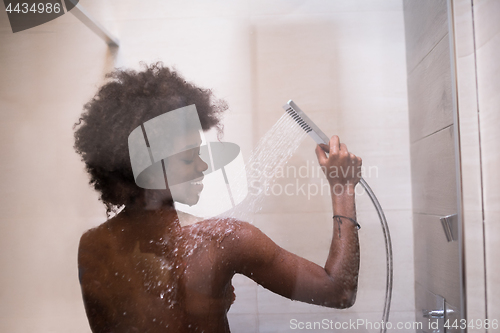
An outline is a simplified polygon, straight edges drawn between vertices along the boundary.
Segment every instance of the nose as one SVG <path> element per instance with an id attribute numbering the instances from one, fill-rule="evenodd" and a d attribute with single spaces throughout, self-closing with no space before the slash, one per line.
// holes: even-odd
<path id="1" fill-rule="evenodd" d="M 199 172 L 203 172 L 207 170 L 208 168 L 208 164 L 202 159 L 198 155 L 197 162 L 197 169 Z"/>

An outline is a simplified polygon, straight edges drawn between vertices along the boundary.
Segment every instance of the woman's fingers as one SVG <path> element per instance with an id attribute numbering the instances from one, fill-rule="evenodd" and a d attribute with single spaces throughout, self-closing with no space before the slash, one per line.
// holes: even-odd
<path id="1" fill-rule="evenodd" d="M 345 156 L 348 156 L 349 153 L 347 147 L 344 143 L 340 143 L 340 148 L 339 152 Z"/>
<path id="2" fill-rule="evenodd" d="M 362 162 L 362 160 L 354 154 L 349 152 L 347 146 L 343 143 L 341 143 L 338 136 L 334 135 L 331 138 L 328 145 L 322 144 L 317 145 L 315 151 L 320 165 L 325 168 L 323 170 L 331 186 L 334 186 L 338 184 L 351 186 L 352 184 L 356 185 L 359 180 L 360 169 Z"/>
<path id="3" fill-rule="evenodd" d="M 341 147 L 340 146 L 339 136 L 335 135 L 333 136 L 332 136 L 329 143 L 330 147 L 330 154 L 334 155 L 338 153 Z"/>
<path id="4" fill-rule="evenodd" d="M 320 164 L 321 165 L 325 165 L 328 160 L 328 157 L 327 157 L 323 147 L 322 147 L 319 145 L 317 145 L 315 150 L 318 160 L 318 161 Z M 322 145 L 325 146 L 327 145 Z"/>
<path id="5" fill-rule="evenodd" d="M 330 153 L 330 150 L 329 145 L 325 144 L 319 144 L 319 145 L 323 150 L 324 152 L 329 153 Z"/>
<path id="6" fill-rule="evenodd" d="M 338 136 L 334 134 L 330 140 L 329 145 L 323 144 L 317 145 L 315 152 L 321 165 L 327 163 L 328 159 L 332 158 L 336 159 L 340 157 L 346 163 L 361 165 L 361 158 L 350 152 L 348 150 L 347 146 L 343 143 L 341 143 Z M 326 155 L 325 152 L 329 152 L 330 157 Z"/>

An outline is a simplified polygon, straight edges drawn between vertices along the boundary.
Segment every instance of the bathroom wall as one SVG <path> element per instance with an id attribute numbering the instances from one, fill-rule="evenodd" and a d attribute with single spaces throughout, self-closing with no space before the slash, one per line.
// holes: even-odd
<path id="1" fill-rule="evenodd" d="M 450 38 L 447 1 L 420 1 L 404 0 L 404 8 L 406 39 L 408 82 L 409 124 L 410 128 L 414 243 L 415 255 L 415 292 L 417 320 L 421 320 L 424 325 L 423 332 L 430 332 L 427 319 L 422 317 L 422 312 L 440 309 L 438 299 L 446 303 L 447 308 L 452 309 L 459 318 L 462 307 L 461 242 L 457 241 L 448 241 L 440 220 L 444 216 L 459 214 L 460 206 L 457 206 L 457 190 L 460 186 L 457 180 L 458 153 L 455 148 L 457 124 L 454 119 L 454 95 L 453 90 L 454 78 Z"/>
<path id="2" fill-rule="evenodd" d="M 500 3 L 496 1 L 473 1 L 474 7 L 475 45 L 477 72 L 477 92 L 479 115 L 482 161 L 481 159 L 484 213 L 484 230 L 487 295 L 487 315 L 490 320 L 500 319 L 500 269 L 497 264 L 497 260 L 500 249 L 499 237 L 500 233 L 500 177 L 498 171 L 500 167 L 500 135 L 498 129 L 500 125 L 500 97 L 498 93 L 500 89 L 500 65 L 498 61 L 498 55 L 500 51 L 500 23 L 498 19 L 500 12 Z"/>
<path id="3" fill-rule="evenodd" d="M 449 137 L 441 138 L 421 155 L 412 153 L 412 175 L 415 181 L 432 183 L 436 186 L 426 191 L 419 191 L 419 187 L 413 186 L 413 209 L 419 208 L 416 202 L 419 198 L 428 199 L 426 210 L 433 202 L 443 214 L 454 206 L 448 193 L 459 185 L 459 212 L 463 218 L 462 225 L 463 229 L 461 253 L 451 252 L 451 244 L 444 245 L 429 229 L 433 225 L 427 224 L 424 228 L 418 219 L 414 219 L 415 237 L 415 268 L 417 285 L 423 284 L 434 293 L 453 299 L 457 293 L 463 292 L 468 332 L 484 332 L 497 330 L 491 324 L 499 319 L 498 291 L 500 273 L 494 263 L 499 251 L 497 239 L 499 232 L 497 223 L 499 178 L 496 172 L 499 164 L 499 149 L 498 145 L 499 107 L 497 92 L 499 88 L 499 66 L 497 60 L 500 46 L 498 17 L 500 13 L 499 1 L 463 0 L 449 1 L 405 1 L 405 22 L 407 26 L 407 44 L 410 121 L 410 136 L 419 131 L 426 118 L 431 133 L 420 140 L 429 140 L 445 130 L 438 129 L 444 125 L 453 125 L 454 130 L 455 149 L 451 143 L 443 150 L 443 143 L 450 142 Z M 450 270 L 450 262 L 457 259 L 458 255 L 463 255 L 463 271 Z M 437 165 L 440 170 L 446 168 L 443 160 L 449 159 L 448 170 L 428 172 L 429 165 Z M 421 67 L 424 74 L 417 78 L 411 72 L 413 63 L 418 63 L 413 71 Z M 426 297 L 416 292 L 417 312 L 419 300 Z M 437 234 L 441 234 L 437 221 L 433 221 Z M 451 159 L 457 162 L 457 168 L 451 168 Z M 449 153 L 458 148 L 460 154 Z M 421 119 L 420 113 L 430 113 Z M 487 319 L 491 327 L 484 327 Z M 453 109 L 457 113 L 453 121 Z M 440 49 L 440 44 L 448 44 Z M 454 183 L 454 175 L 459 176 Z M 423 178 L 414 178 L 421 174 Z M 411 59 L 413 53 L 416 60 Z"/>
<path id="4" fill-rule="evenodd" d="M 110 50 L 102 41 L 71 14 L 23 32 L 12 34 L 5 12 L 0 13 L 0 127 L 1 185 L 0 262 L 4 268 L 0 273 L 0 331 L 8 332 L 89 332 L 77 280 L 76 255 L 79 237 L 84 231 L 105 221 L 104 210 L 89 185 L 82 164 L 72 149 L 72 125 L 77 120 L 83 104 L 91 98 L 107 73 L 115 66 L 139 68 L 139 61 L 152 62 L 160 59 L 167 65 L 176 67 L 188 80 L 213 89 L 216 95 L 229 101 L 230 111 L 225 118 L 225 140 L 240 144 L 244 156 L 249 156 L 258 139 L 284 114 L 281 106 L 292 97 L 327 134 L 338 134 L 353 152 L 362 157 L 368 172 L 365 177 L 377 194 L 386 213 L 394 247 L 394 286 L 391 316 L 392 322 L 411 322 L 414 318 L 414 296 L 413 247 L 404 25 L 401 1 L 207 1 L 162 1 L 154 2 L 81 0 L 80 4 L 120 40 L 119 50 Z M 357 202 L 361 251 L 360 285 L 356 304 L 348 310 L 334 310 L 290 301 L 269 292 L 241 275 L 234 278 L 237 300 L 228 314 L 234 332 L 290 332 L 290 319 L 312 321 L 326 319 L 344 322 L 350 319 L 381 321 L 386 282 L 384 241 L 377 217 L 366 194 L 360 194 Z M 270 196 L 253 222 L 281 246 L 323 266 L 332 232 L 332 213 L 327 193 L 319 195 Z M 306 138 L 289 164 L 298 168 L 316 165 L 313 142 Z M 298 178 L 301 185 L 321 184 L 321 176 Z M 278 181 L 283 184 L 297 179 L 286 178 Z"/>
<path id="5" fill-rule="evenodd" d="M 456 62 L 457 92 L 458 111 L 460 128 L 460 151 L 462 183 L 463 217 L 465 257 L 465 279 L 467 310 L 467 318 L 473 322 L 477 320 L 481 321 L 487 318 L 486 283 L 483 209 L 481 157 L 478 110 L 474 26 L 472 2 L 467 0 L 453 2 L 455 58 Z M 485 332 L 484 327 L 468 327 L 468 333 Z"/>
<path id="6" fill-rule="evenodd" d="M 463 188 L 466 266 L 467 312 L 469 319 L 497 321 L 500 316 L 500 307 L 498 302 L 500 275 L 495 260 L 499 253 L 498 240 L 498 209 L 500 179 L 497 174 L 499 163 L 498 128 L 500 124 L 498 91 L 500 87 L 498 76 L 500 68 L 496 60 L 500 49 L 500 45 L 498 17 L 500 13 L 500 4 L 496 1 L 470 1 L 463 0 L 454 2 L 455 34 L 457 74 L 458 110 L 460 122 L 460 135 Z M 484 327 L 473 327 L 468 332 L 486 332 Z"/>
<path id="7" fill-rule="evenodd" d="M 76 263 L 78 240 L 83 231 L 104 220 L 105 215 L 96 195 L 87 185 L 88 181 L 78 157 L 73 151 L 72 127 L 82 109 L 82 105 L 92 97 L 103 76 L 113 65 L 107 46 L 71 15 L 65 15 L 49 23 L 26 31 L 12 34 L 5 10 L 0 10 L 0 17 L 0 187 L 0 220 L 0 332 L 89 332 L 81 300 Z"/>

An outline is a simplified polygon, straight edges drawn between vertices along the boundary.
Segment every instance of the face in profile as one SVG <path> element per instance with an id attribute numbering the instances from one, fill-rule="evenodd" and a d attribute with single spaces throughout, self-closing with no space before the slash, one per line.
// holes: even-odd
<path id="1" fill-rule="evenodd" d="M 170 191 L 174 201 L 192 206 L 198 203 L 203 186 L 204 171 L 208 169 L 208 165 L 204 162 L 200 156 L 200 148 L 202 141 L 199 131 L 190 131 L 184 138 L 180 138 L 174 142 L 176 151 L 182 151 L 165 159 L 165 169 Z"/>

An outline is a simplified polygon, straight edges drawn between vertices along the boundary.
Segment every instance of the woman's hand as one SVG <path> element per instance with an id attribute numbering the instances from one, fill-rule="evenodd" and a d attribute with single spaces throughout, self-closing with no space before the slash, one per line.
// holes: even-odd
<path id="1" fill-rule="evenodd" d="M 361 177 L 361 169 L 362 159 L 349 152 L 345 144 L 341 143 L 338 136 L 334 135 L 330 140 L 329 145 L 318 145 L 316 148 L 316 153 L 318 161 L 332 188 L 332 193 L 339 194 L 337 187 L 341 186 L 343 190 L 348 190 L 350 194 Z M 325 151 L 329 152 L 329 156 L 325 155 Z"/>

